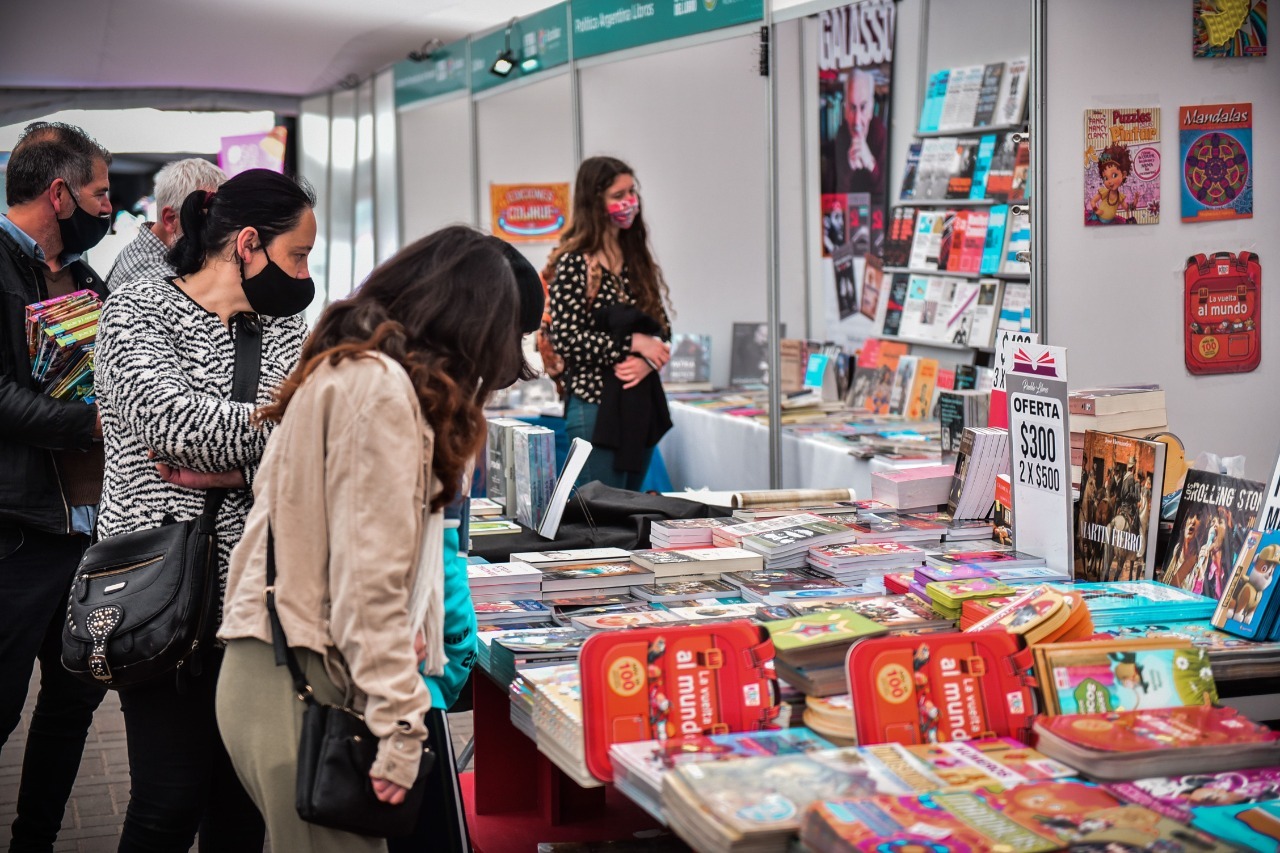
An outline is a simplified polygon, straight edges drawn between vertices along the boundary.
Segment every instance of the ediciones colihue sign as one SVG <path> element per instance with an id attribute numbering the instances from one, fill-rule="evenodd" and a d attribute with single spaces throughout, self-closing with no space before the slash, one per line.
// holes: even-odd
<path id="1" fill-rule="evenodd" d="M 555 243 L 566 225 L 569 212 L 570 194 L 568 182 L 547 184 L 491 184 L 491 232 L 510 242 Z"/>

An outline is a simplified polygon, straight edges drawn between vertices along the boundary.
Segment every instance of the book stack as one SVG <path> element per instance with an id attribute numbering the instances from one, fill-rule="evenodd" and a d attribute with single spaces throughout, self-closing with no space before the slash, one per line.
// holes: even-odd
<path id="1" fill-rule="evenodd" d="M 631 563 L 620 563 L 571 564 L 552 568 L 543 571 L 541 588 L 544 598 L 570 599 L 601 595 L 627 595 L 632 586 L 652 583 L 656 577 L 652 571 Z"/>
<path id="2" fill-rule="evenodd" d="M 764 559 L 755 551 L 732 547 L 698 547 L 679 550 L 656 549 L 637 551 L 631 555 L 632 563 L 651 572 L 659 579 L 686 576 L 716 577 L 725 572 L 755 571 L 765 567 Z"/>
<path id="3" fill-rule="evenodd" d="M 890 506 L 901 509 L 909 509 L 938 506 L 947 502 L 956 468 L 949 464 L 919 466 L 897 470 L 871 473 L 872 498 Z"/>
<path id="4" fill-rule="evenodd" d="M 526 563 L 509 562 L 486 564 L 469 564 L 467 568 L 469 588 L 474 602 L 487 602 L 521 600 L 542 600 L 541 586 L 542 572 Z"/>
<path id="5" fill-rule="evenodd" d="M 948 456 L 957 453 L 966 428 L 984 426 L 988 423 L 990 392 L 973 389 L 940 392 L 938 404 L 943 455 Z"/>
<path id="6" fill-rule="evenodd" d="M 1141 438 L 1168 430 L 1165 393 L 1158 385 L 1130 385 L 1072 390 L 1068 399 L 1072 474 L 1073 483 L 1080 483 L 1081 470 L 1085 464 L 1084 444 L 1086 431 L 1105 432 Z"/>
<path id="7" fill-rule="evenodd" d="M 471 497 L 468 504 L 468 513 L 472 519 L 485 519 L 499 517 L 504 514 L 504 507 L 496 501 L 487 498 Z"/>
<path id="8" fill-rule="evenodd" d="M 720 580 L 696 576 L 687 577 L 667 578 L 650 585 L 633 586 L 630 590 L 630 594 L 641 601 L 653 603 L 663 603 L 684 601 L 694 599 L 710 599 L 737 598 L 739 589 Z"/>
<path id="9" fill-rule="evenodd" d="M 835 609 L 787 619 L 765 622 L 764 626 L 772 639 L 776 655 L 775 664 L 779 677 L 808 695 L 821 696 L 835 695 L 846 690 L 843 665 L 848 648 L 859 639 L 886 633 L 886 628 L 851 609 Z"/>
<path id="10" fill-rule="evenodd" d="M 571 617 L 619 612 L 633 612 L 637 610 L 658 609 L 651 603 L 639 601 L 629 594 L 618 594 L 602 595 L 597 594 L 565 597 L 547 598 L 542 602 L 552 609 L 552 619 L 555 624 L 564 627 L 571 626 Z"/>
<path id="11" fill-rule="evenodd" d="M 696 547 L 703 547 L 713 545 L 712 534 L 715 528 L 730 526 L 736 523 L 734 519 L 726 518 L 697 518 L 693 519 L 670 519 L 653 521 L 650 532 L 650 543 L 653 548 L 658 549 Z"/>
<path id="12" fill-rule="evenodd" d="M 530 528 L 538 528 L 550 503 L 556 480 L 555 451 L 555 434 L 550 428 L 527 425 L 513 430 L 513 449 L 515 465 L 515 516 L 520 523 Z"/>
<path id="13" fill-rule="evenodd" d="M 526 422 L 511 418 L 489 418 L 486 448 L 486 475 L 487 497 L 501 507 L 500 514 L 514 515 L 516 510 L 515 491 L 515 469 L 514 430 L 528 426 Z"/>
<path id="14" fill-rule="evenodd" d="M 533 690 L 533 719 L 538 749 L 575 782 L 584 787 L 598 787 L 601 783 L 592 776 L 586 767 L 581 690 L 577 663 L 571 663 L 524 671 L 524 676 Z"/>
<path id="15" fill-rule="evenodd" d="M 814 572 L 830 577 L 849 587 L 855 588 L 867 586 L 873 591 L 883 590 L 883 577 L 887 572 L 920 564 L 926 555 L 922 549 L 895 542 L 876 543 L 847 543 L 810 547 L 807 561 Z"/>
<path id="16" fill-rule="evenodd" d="M 1042 753 L 1081 769 L 1088 777 L 1103 781 L 1119 781 L 1165 775 L 1176 775 L 1211 769 L 1216 772 L 1280 765 L 1280 735 L 1266 726 L 1252 722 L 1236 710 L 1226 707 L 1189 706 L 1100 713 L 1040 717 L 1036 722 L 1037 746 Z"/>
<path id="17" fill-rule="evenodd" d="M 722 580 L 738 589 L 742 597 L 750 602 L 763 603 L 768 595 L 785 592 L 812 590 L 829 590 L 840 587 L 838 583 L 830 579 L 799 569 L 764 569 L 760 571 L 729 573 L 722 576 Z"/>
<path id="18" fill-rule="evenodd" d="M 857 737 L 853 719 L 853 705 L 851 696 L 847 693 L 824 697 L 814 696 L 805 696 L 805 704 L 802 716 L 804 724 L 837 747 L 857 746 Z"/>
<path id="19" fill-rule="evenodd" d="M 851 610 L 882 626 L 891 634 L 928 633 L 953 630 L 953 622 L 940 617 L 928 606 L 913 596 L 902 594 L 869 596 L 841 601 L 825 601 L 821 599 L 797 601 L 788 606 L 800 616 L 838 609 Z"/>
<path id="20" fill-rule="evenodd" d="M 780 528 L 747 536 L 741 540 L 741 548 L 762 555 L 765 569 L 781 569 L 798 568 L 806 565 L 809 548 L 818 546 L 853 541 L 858 534 L 848 526 L 827 520 L 797 523 Z"/>
<path id="21" fill-rule="evenodd" d="M 973 632 L 999 628 L 1022 638 L 1027 645 L 1046 643 L 1058 644 L 1092 637 L 1096 629 L 1082 595 L 1078 593 L 1064 593 L 1039 584 L 1015 595 L 965 602 L 960 620 L 962 631 Z"/>
<path id="22" fill-rule="evenodd" d="M 515 679 L 517 670 L 526 667 L 536 667 L 575 661 L 588 635 L 565 628 L 545 627 L 493 632 L 495 636 L 491 639 L 486 635 L 490 632 L 480 632 L 480 658 L 486 669 L 500 683 L 509 683 Z"/>
<path id="23" fill-rule="evenodd" d="M 939 543 L 949 530 L 947 524 L 910 514 L 881 511 L 861 514 L 857 520 L 844 522 L 855 534 L 854 541 L 860 544 L 880 542 L 919 543 Z"/>
<path id="24" fill-rule="evenodd" d="M 800 524 L 824 521 L 823 517 L 818 515 L 801 511 L 788 511 L 782 514 L 720 527 L 712 528 L 712 544 L 722 547 L 736 547 L 748 536 L 766 532 L 785 529 Z"/>
<path id="25" fill-rule="evenodd" d="M 476 601 L 474 605 L 478 625 L 498 625 L 508 623 L 545 623 L 551 621 L 551 610 L 540 601 L 533 599 L 516 600 Z"/>
<path id="26" fill-rule="evenodd" d="M 1010 596 L 1014 592 L 1013 588 L 994 578 L 975 577 L 970 579 L 931 582 L 923 585 L 923 592 L 928 601 L 939 616 L 954 621 L 959 620 L 964 602 L 972 600 L 1000 596 Z M 912 592 L 919 596 L 918 581 L 912 586 Z"/>
<path id="27" fill-rule="evenodd" d="M 1227 842 L 1234 843 L 1243 849 L 1262 851 L 1276 848 L 1275 827 L 1280 818 L 1280 766 L 1230 771 L 1202 771 L 1182 776 L 1148 778 L 1102 785 L 1105 790 L 1127 802 L 1150 809 L 1168 818 L 1194 827 Z"/>
<path id="28" fill-rule="evenodd" d="M 97 330 L 102 304 L 93 290 L 81 290 L 64 296 L 27 305 L 25 311 L 25 323 L 32 378 L 42 393 L 60 400 L 94 402 L 93 361 Z"/>
<path id="29" fill-rule="evenodd" d="M 1066 592 L 1078 592 L 1083 596 L 1096 626 L 1100 631 L 1119 627 L 1208 621 L 1219 604 L 1212 599 L 1154 581 L 1118 581 L 1113 582 L 1079 582 L 1072 584 L 1050 583 L 1053 588 Z"/>
<path id="30" fill-rule="evenodd" d="M 678 616 L 670 612 L 640 605 L 636 605 L 601 614 L 589 613 L 582 615 L 575 615 L 570 618 L 570 624 L 576 629 L 584 631 L 603 631 L 663 624 L 684 621 Z"/>
<path id="31" fill-rule="evenodd" d="M 600 548 L 576 549 L 557 551 L 531 552 L 519 552 L 510 554 L 510 559 L 531 565 L 540 570 L 545 570 L 562 566 L 590 563 L 598 564 L 619 562 L 624 563 L 630 562 L 631 552 L 618 548 Z"/>
<path id="32" fill-rule="evenodd" d="M 903 514 L 915 520 L 947 525 L 943 537 L 943 542 L 938 545 L 947 544 L 968 543 L 980 540 L 987 540 L 993 533 L 993 523 L 984 519 L 954 519 L 948 511 L 939 511 L 935 512 L 915 512 Z"/>
<path id="33" fill-rule="evenodd" d="M 804 728 L 791 728 L 775 731 L 758 731 L 710 735 L 690 735 L 662 741 L 651 740 L 611 744 L 610 755 L 615 783 L 620 790 L 659 821 L 665 822 L 661 804 L 663 776 L 675 767 L 689 764 L 731 760 L 746 757 L 791 755 L 832 748 L 835 744 Z"/>
<path id="34" fill-rule="evenodd" d="M 1008 432 L 1002 429 L 983 427 L 966 427 L 957 452 L 954 477 L 946 504 L 955 519 L 986 518 L 990 515 L 995 495 L 996 476 L 1009 473 Z"/>
<path id="35" fill-rule="evenodd" d="M 1048 567 L 1044 558 L 1011 550 L 985 551 L 958 551 L 946 554 L 930 554 L 925 561 L 930 565 L 944 567 L 968 567 L 983 570 L 992 576 L 1009 583 L 1057 581 L 1067 582 L 1071 580 L 1068 572 Z"/>

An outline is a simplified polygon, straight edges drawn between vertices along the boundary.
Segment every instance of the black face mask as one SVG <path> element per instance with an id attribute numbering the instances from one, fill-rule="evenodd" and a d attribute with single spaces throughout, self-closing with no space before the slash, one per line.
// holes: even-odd
<path id="1" fill-rule="evenodd" d="M 267 266 L 261 271 L 252 277 L 245 277 L 243 260 L 241 262 L 242 286 L 250 306 L 258 314 L 276 317 L 292 316 L 305 310 L 313 300 L 315 293 L 315 285 L 312 277 L 296 278 L 288 274 L 267 256 Z"/>
<path id="2" fill-rule="evenodd" d="M 75 203 L 75 209 L 68 219 L 59 219 L 58 223 L 64 252 L 71 254 L 81 254 L 96 246 L 111 229 L 111 216 L 93 216 L 81 207 L 74 193 L 69 190 Z"/>

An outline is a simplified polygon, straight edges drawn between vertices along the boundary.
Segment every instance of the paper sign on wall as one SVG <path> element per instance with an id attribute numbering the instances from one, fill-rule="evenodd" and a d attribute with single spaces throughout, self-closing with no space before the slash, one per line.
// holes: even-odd
<path id="1" fill-rule="evenodd" d="M 1048 566 L 1070 574 L 1073 566 L 1072 498 L 1070 476 L 1070 450 L 1067 425 L 1068 397 L 1066 348 L 1026 343 L 1012 345 L 1012 365 L 1006 376 L 1015 548 L 1042 557 Z"/>
<path id="2" fill-rule="evenodd" d="M 543 243 L 556 243 L 566 225 L 570 209 L 570 194 L 568 182 L 547 184 L 491 184 L 491 230 L 494 235 L 510 242 Z"/>
<path id="3" fill-rule="evenodd" d="M 1006 399 L 1006 377 L 1012 365 L 1013 355 L 1017 345 L 1039 343 L 1039 333 L 999 329 L 995 341 L 992 380 L 992 386 L 987 427 L 1007 428 L 1009 423 Z"/>

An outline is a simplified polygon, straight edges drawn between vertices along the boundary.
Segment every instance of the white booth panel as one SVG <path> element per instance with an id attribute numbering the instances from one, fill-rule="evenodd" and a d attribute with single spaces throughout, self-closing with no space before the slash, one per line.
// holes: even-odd
<path id="1" fill-rule="evenodd" d="M 517 84 L 508 90 L 484 97 L 475 102 L 479 160 L 480 227 L 488 232 L 490 220 L 490 184 L 573 182 L 575 171 L 570 77 L 566 72 L 527 84 Z M 554 244 L 548 243 L 522 243 L 517 247 L 540 270 Z"/>
<path id="2" fill-rule="evenodd" d="M 375 257 L 378 264 L 391 257 L 400 247 L 399 204 L 399 178 L 396 152 L 397 140 L 394 83 L 394 72 L 389 69 L 375 76 L 373 97 L 374 131 L 374 177 Z"/>
<path id="3" fill-rule="evenodd" d="M 407 244 L 447 225 L 471 222 L 471 159 L 472 155 L 469 101 L 464 95 L 410 107 L 398 113 L 398 155 L 400 166 L 400 203 L 403 241 Z"/>
<path id="4" fill-rule="evenodd" d="M 758 40 L 750 35 L 585 68 L 580 71 L 585 156 L 615 155 L 635 169 L 654 252 L 670 287 L 677 331 L 712 335 L 712 381 L 727 384 L 733 322 L 763 322 L 766 318 L 767 210 L 766 80 L 758 75 Z M 803 328 L 788 324 L 788 334 L 799 334 Z"/>
<path id="5" fill-rule="evenodd" d="M 1155 0 L 1076 0 L 1048 4 L 1047 111 L 1047 185 L 1034 201 L 1047 205 L 1048 342 L 1067 347 L 1071 385 L 1078 387 L 1114 383 L 1158 382 L 1166 389 L 1169 427 L 1185 441 L 1189 458 L 1202 451 L 1247 455 L 1247 476 L 1266 482 L 1274 465 L 1280 434 L 1276 429 L 1277 391 L 1280 387 L 1280 347 L 1275 332 L 1280 316 L 1276 298 L 1263 299 L 1261 364 L 1253 373 L 1193 377 L 1184 367 L 1183 263 L 1196 253 L 1255 251 L 1261 256 L 1265 275 L 1269 259 L 1274 281 L 1277 204 L 1273 193 L 1256 193 L 1253 219 L 1185 224 L 1180 221 L 1179 106 L 1247 102 L 1253 103 L 1253 171 L 1265 182 L 1280 174 L 1280 87 L 1275 58 L 1198 60 L 1191 56 L 1191 22 L 1186 5 Z M 1160 106 L 1162 163 L 1160 223 L 1151 226 L 1085 227 L 1082 162 L 1085 108 Z M 1108 45 L 1152 45 L 1133 74 L 1118 73 L 1114 62 L 1082 62 L 1080 57 L 1101 56 L 1097 22 L 1106 20 Z"/>
<path id="6" fill-rule="evenodd" d="M 342 90 L 331 93 L 330 168 L 328 292 L 327 296 L 329 303 L 347 296 L 354 286 L 353 267 L 357 119 L 356 92 L 352 90 Z"/>
<path id="7" fill-rule="evenodd" d="M 307 309 L 306 317 L 309 325 L 313 324 L 327 303 L 328 285 L 329 230 L 331 218 L 329 212 L 330 191 L 329 186 L 330 151 L 330 95 L 324 94 L 302 100 L 300 107 L 299 128 L 299 149 L 298 158 L 300 175 L 312 185 L 317 197 L 315 212 L 317 220 L 317 236 L 309 260 L 309 270 L 317 286 L 317 297 Z"/>
<path id="8" fill-rule="evenodd" d="M 359 87 L 357 102 L 354 224 L 353 287 L 362 282 L 373 269 L 376 263 L 376 238 L 374 164 L 374 82 L 372 77 Z"/>

